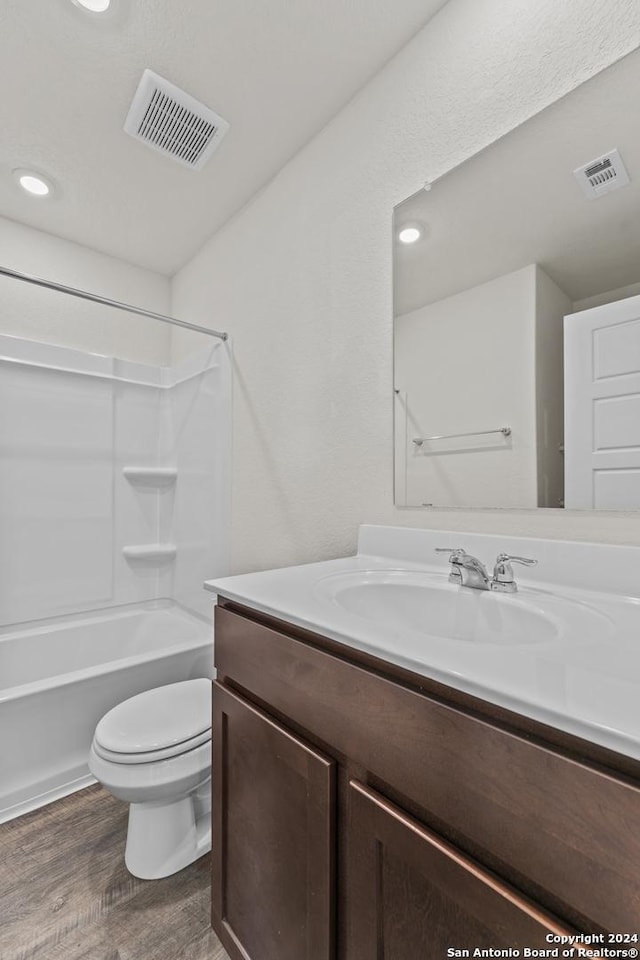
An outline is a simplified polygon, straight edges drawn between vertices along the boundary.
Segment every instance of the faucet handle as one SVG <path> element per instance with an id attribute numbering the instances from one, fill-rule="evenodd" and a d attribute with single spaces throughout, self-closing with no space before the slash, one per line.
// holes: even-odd
<path id="1" fill-rule="evenodd" d="M 493 577 L 494 582 L 498 583 L 509 584 L 513 583 L 515 587 L 515 579 L 511 564 L 513 562 L 519 563 L 528 566 L 532 566 L 537 564 L 537 559 L 527 558 L 500 553 L 498 554 L 494 568 Z"/>
<path id="2" fill-rule="evenodd" d="M 462 557 L 467 555 L 465 550 L 462 548 L 435 548 L 435 552 L 440 553 L 449 553 L 450 555 L 449 559 L 451 561 L 453 557 Z"/>
<path id="3" fill-rule="evenodd" d="M 538 563 L 537 559 L 527 558 L 517 556 L 509 555 L 505 553 L 500 553 L 497 558 L 497 563 L 506 562 L 516 562 L 528 566 L 535 565 Z"/>
<path id="4" fill-rule="evenodd" d="M 449 575 L 449 582 L 459 585 L 462 585 L 462 567 L 464 560 L 467 555 L 466 551 L 462 548 L 435 548 L 435 552 L 440 553 L 449 553 L 449 562 L 451 565 Z"/>

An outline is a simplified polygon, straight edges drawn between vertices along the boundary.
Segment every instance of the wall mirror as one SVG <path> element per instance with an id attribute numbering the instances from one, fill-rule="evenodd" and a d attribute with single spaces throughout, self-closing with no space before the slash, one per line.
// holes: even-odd
<path id="1" fill-rule="evenodd" d="M 394 405 L 395 501 L 398 506 L 537 507 L 640 509 L 640 105 L 637 94 L 640 71 L 640 52 L 621 60 L 433 184 L 395 207 L 393 222 L 394 276 Z"/>

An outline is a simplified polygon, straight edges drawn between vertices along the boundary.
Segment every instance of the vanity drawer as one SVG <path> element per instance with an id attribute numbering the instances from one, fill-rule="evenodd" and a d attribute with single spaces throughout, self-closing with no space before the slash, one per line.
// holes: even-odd
<path id="1" fill-rule="evenodd" d="M 218 679 L 235 685 L 321 744 L 338 759 L 365 769 L 373 782 L 392 785 L 393 794 L 419 810 L 423 820 L 540 901 L 587 931 L 635 932 L 640 924 L 640 785 L 575 761 L 548 747 L 409 688 L 333 654 L 222 607 L 217 607 L 215 642 Z"/>

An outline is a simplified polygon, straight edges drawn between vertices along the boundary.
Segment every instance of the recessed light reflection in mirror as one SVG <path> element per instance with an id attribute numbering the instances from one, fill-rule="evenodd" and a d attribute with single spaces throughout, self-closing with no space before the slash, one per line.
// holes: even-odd
<path id="1" fill-rule="evenodd" d="M 401 228 L 398 233 L 398 240 L 404 244 L 412 244 L 420 240 L 423 235 L 423 230 L 418 224 L 411 224 L 410 225 L 406 225 Z"/>
<path id="2" fill-rule="evenodd" d="M 15 169 L 13 173 L 14 178 L 23 191 L 33 197 L 44 198 L 50 196 L 53 192 L 53 184 L 51 180 L 40 173 L 25 169 Z"/>
<path id="3" fill-rule="evenodd" d="M 92 13 L 102 13 L 107 11 L 111 4 L 111 0 L 72 0 L 76 5 Z"/>

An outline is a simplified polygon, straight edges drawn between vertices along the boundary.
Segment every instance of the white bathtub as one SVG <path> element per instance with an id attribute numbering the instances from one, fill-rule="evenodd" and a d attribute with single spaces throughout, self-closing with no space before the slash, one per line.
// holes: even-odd
<path id="1" fill-rule="evenodd" d="M 95 782 L 88 771 L 87 758 L 95 726 L 103 714 L 117 703 L 141 691 L 170 682 L 213 675 L 212 625 L 165 600 L 0 629 L 0 823 Z"/>

